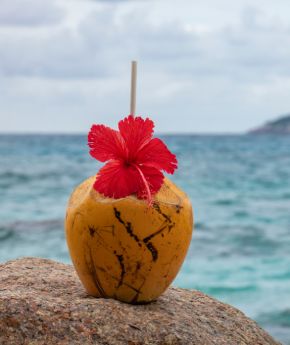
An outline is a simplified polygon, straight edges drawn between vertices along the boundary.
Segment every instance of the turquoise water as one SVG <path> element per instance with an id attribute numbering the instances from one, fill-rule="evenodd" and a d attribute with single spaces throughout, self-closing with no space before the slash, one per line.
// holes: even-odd
<path id="1" fill-rule="evenodd" d="M 285 344 L 290 344 L 290 137 L 266 136 L 245 136 L 163 136 L 170 149 L 177 154 L 179 161 L 179 171 L 173 176 L 173 180 L 190 195 L 194 209 L 196 226 L 189 253 L 180 273 L 175 281 L 176 286 L 199 289 L 237 307 L 256 320 L 274 336 Z M 99 165 L 87 155 L 86 136 L 0 136 L 0 262 L 23 256 L 38 256 L 70 262 L 63 232 L 63 221 L 67 199 L 73 188 L 83 180 L 97 171 Z"/>

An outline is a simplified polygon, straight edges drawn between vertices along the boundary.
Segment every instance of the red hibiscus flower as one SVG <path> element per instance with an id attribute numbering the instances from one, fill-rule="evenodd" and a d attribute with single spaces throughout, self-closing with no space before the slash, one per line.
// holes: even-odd
<path id="1" fill-rule="evenodd" d="M 94 185 L 95 190 L 107 197 L 116 198 L 120 198 L 135 194 L 141 199 L 147 199 L 150 204 L 152 201 L 152 195 L 156 193 L 161 188 L 164 178 L 164 176 L 160 170 L 173 174 L 177 166 L 176 156 L 170 152 L 162 140 L 156 138 L 152 138 L 154 125 L 153 121 L 147 118 L 135 117 L 130 115 L 118 123 L 119 132 L 103 125 L 93 125 L 88 135 L 88 144 L 90 148 L 90 155 L 94 158 L 102 162 L 107 162 L 100 170 L 96 178 Z"/>

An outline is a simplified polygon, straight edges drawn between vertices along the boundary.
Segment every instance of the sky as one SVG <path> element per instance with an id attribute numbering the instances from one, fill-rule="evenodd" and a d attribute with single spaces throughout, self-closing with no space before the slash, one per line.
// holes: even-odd
<path id="1" fill-rule="evenodd" d="M 137 114 L 155 120 L 156 131 L 163 133 L 236 133 L 243 132 L 278 116 L 290 112 L 290 9 L 289 0 L 194 0 L 48 0 L 0 0 L 0 133 L 31 133 L 36 132 L 83 133 L 88 131 L 92 123 L 102 123 L 115 128 L 120 119 L 129 114 L 130 80 L 131 60 L 138 60 Z"/>

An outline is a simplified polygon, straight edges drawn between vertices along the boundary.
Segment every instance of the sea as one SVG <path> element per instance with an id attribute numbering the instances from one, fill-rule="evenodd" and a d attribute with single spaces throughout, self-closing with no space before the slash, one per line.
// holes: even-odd
<path id="1" fill-rule="evenodd" d="M 255 320 L 275 338 L 285 344 L 290 344 L 290 136 L 260 135 L 164 135 L 160 136 L 178 157 L 179 167 L 176 173 L 170 178 L 190 196 L 194 210 L 195 228 L 188 254 L 180 272 L 174 282 L 175 286 L 199 290 L 236 307 Z M 66 244 L 63 225 L 67 201 L 74 188 L 86 178 L 97 173 L 101 165 L 89 156 L 86 135 L 0 135 L 0 262 L 27 256 L 35 256 L 53 259 L 67 263 L 71 262 Z"/>

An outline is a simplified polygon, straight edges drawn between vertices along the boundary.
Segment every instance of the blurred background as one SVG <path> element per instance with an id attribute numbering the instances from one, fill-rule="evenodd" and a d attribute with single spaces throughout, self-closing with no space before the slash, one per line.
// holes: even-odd
<path id="1" fill-rule="evenodd" d="M 205 0 L 156 1 L 30 0 L 0 0 L 0 262 L 23 256 L 40 256 L 70 263 L 64 236 L 63 221 L 67 201 L 71 192 L 81 181 L 97 172 L 100 165 L 89 157 L 86 134 L 92 123 L 102 123 L 114 127 L 129 111 L 130 77 L 130 60 L 138 59 L 137 113 L 155 120 L 156 130 L 179 159 L 179 169 L 172 178 L 191 198 L 195 215 L 195 231 L 188 256 L 174 284 L 179 287 L 198 289 L 239 308 L 284 344 L 290 343 L 290 117 L 262 126 L 265 122 L 275 120 L 290 111 L 290 6 L 288 1 L 257 0 L 253 1 Z"/>

